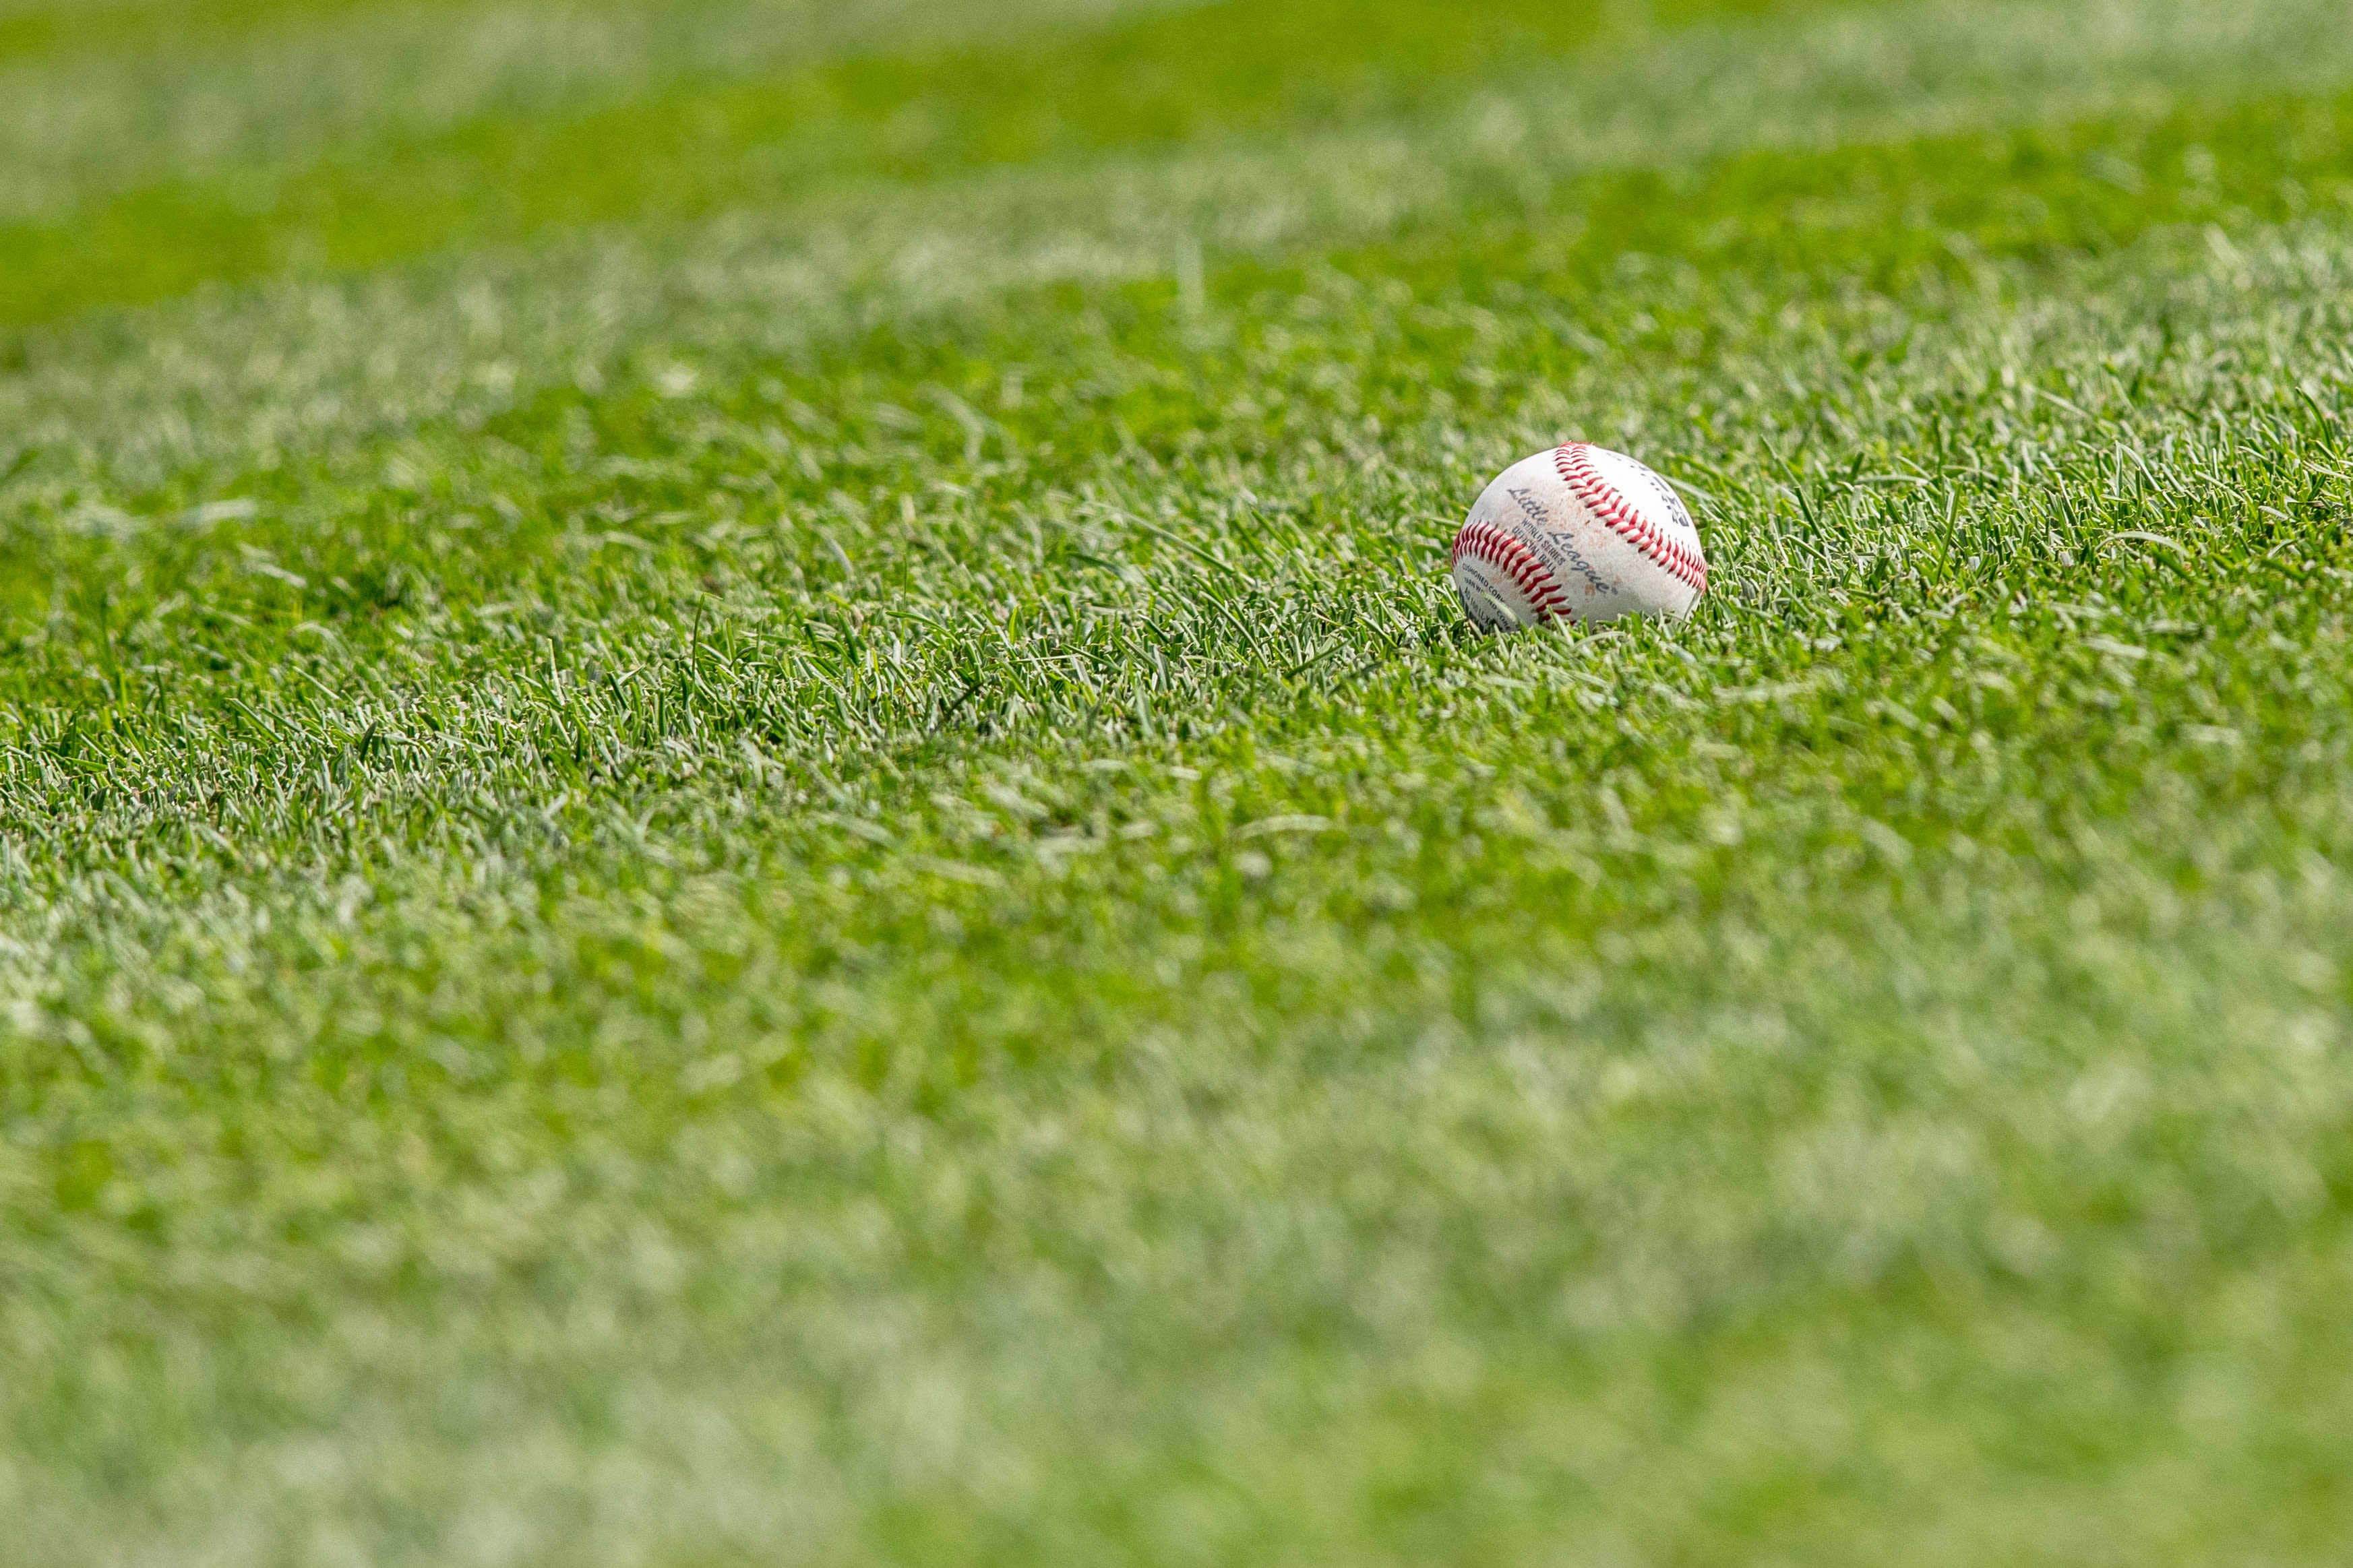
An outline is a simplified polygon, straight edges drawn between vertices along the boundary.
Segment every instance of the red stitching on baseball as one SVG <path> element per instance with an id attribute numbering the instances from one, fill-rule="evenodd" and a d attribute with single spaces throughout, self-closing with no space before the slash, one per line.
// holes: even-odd
<path id="1" fill-rule="evenodd" d="M 1466 552 L 1489 563 L 1510 576 L 1538 616 L 1563 614 L 1567 607 L 1566 595 L 1541 560 L 1519 539 L 1482 520 L 1467 522 L 1459 532 L 1452 545 L 1451 560 L 1458 562 Z"/>
<path id="2" fill-rule="evenodd" d="M 1561 477 L 1588 509 L 1641 552 L 1702 594 L 1706 590 L 1706 569 L 1704 561 L 1678 542 L 1661 534 L 1593 465 L 1589 443 L 1569 442 L 1556 450 L 1556 466 Z"/>

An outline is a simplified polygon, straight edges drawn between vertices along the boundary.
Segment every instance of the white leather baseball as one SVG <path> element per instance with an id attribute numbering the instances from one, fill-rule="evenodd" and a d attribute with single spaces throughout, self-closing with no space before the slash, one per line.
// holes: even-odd
<path id="1" fill-rule="evenodd" d="M 1671 485 L 1630 457 L 1573 441 L 1522 460 L 1495 479 L 1479 497 L 1453 543 L 1452 574 L 1459 598 L 1473 623 L 1493 629 L 1535 626 L 1554 618 L 1599 622 L 1634 613 L 1683 618 L 1706 587 L 1706 567 L 1697 530 Z"/>

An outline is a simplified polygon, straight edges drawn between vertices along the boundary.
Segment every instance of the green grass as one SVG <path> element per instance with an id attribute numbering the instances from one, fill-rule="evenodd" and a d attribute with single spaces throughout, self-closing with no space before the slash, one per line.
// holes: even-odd
<path id="1" fill-rule="evenodd" d="M 1434 8 L 1376 5 L 1328 44 L 1320 5 L 1073 12 L 958 44 L 911 12 L 905 51 L 743 70 L 536 86 L 432 144 L 379 125 L 174 188 L 301 190 L 242 251 L 140 184 L 150 143 L 90 132 L 0 334 L 0 1563 L 2330 1563 L 2347 1537 L 2353 1010 L 2353 47 L 2330 6 L 2132 5 L 1600 12 L 1582 42 L 1550 11 L 1492 5 L 1452 43 L 1426 37 Z M 1565 434 L 1624 447 L 1692 489 L 1713 573 L 1691 623 L 1493 639 L 1471 634 L 1445 592 L 1444 544 L 1488 474 Z M 871 97 L 809 84 L 903 82 L 933 129 L 892 144 Z M 260 62 L 297 10 L 197 17 Z M 1295 69 L 1210 47 L 1239 16 L 1295 52 Z M 327 4 L 303 24 L 356 50 L 380 17 Z M 715 153 L 630 130 L 699 123 Z M 354 64 L 396 80 L 431 53 Z"/>
<path id="2" fill-rule="evenodd" d="M 0 321 L 44 320 L 101 302 L 137 302 L 180 293 L 206 279 L 243 278 L 289 265 L 335 269 L 390 262 L 463 243 L 490 245 L 602 220 L 680 218 L 885 180 L 931 181 L 976 167 L 1027 163 L 1336 120 L 1379 120 L 1460 95 L 1464 82 L 1601 34 L 1606 5 L 1541 0 L 1490 0 L 1478 7 L 1361 6 L 1345 0 L 1223 0 L 1144 14 L 1012 48 L 998 39 L 910 54 L 857 55 L 717 82 L 695 77 L 582 113 L 491 114 L 423 136 L 393 137 L 257 177 L 247 170 L 144 188 L 0 232 L 0 248 L 17 258 L 0 284 Z M 1676 0 L 1677 20 L 1771 8 L 1761 0 Z"/>

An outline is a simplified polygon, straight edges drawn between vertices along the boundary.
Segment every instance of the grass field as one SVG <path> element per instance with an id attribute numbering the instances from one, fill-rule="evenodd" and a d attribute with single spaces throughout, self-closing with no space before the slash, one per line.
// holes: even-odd
<path id="1" fill-rule="evenodd" d="M 2342 1563 L 2353 1521 L 2353 33 L 2340 0 L 0 0 L 0 1564 L 2315 1564 Z M 1446 542 L 1487 475 L 1571 435 L 1631 451 L 1690 489 L 1713 588 L 1689 624 L 1482 638 L 1446 593 Z"/>

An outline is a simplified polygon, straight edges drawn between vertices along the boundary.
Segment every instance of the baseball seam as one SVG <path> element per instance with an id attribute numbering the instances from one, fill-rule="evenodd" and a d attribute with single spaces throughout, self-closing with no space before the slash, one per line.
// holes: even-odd
<path id="1" fill-rule="evenodd" d="M 1539 616 L 1558 616 L 1567 610 L 1567 597 L 1549 570 L 1525 542 L 1490 522 L 1476 521 L 1466 523 L 1455 537 L 1451 558 L 1457 563 L 1467 553 L 1497 568 L 1514 581 L 1533 610 Z"/>
<path id="2" fill-rule="evenodd" d="M 1702 594 L 1706 590 L 1706 566 L 1702 557 L 1663 535 L 1592 465 L 1589 444 L 1571 441 L 1561 446 L 1555 454 L 1557 471 L 1580 501 L 1609 527 L 1650 559 Z"/>

